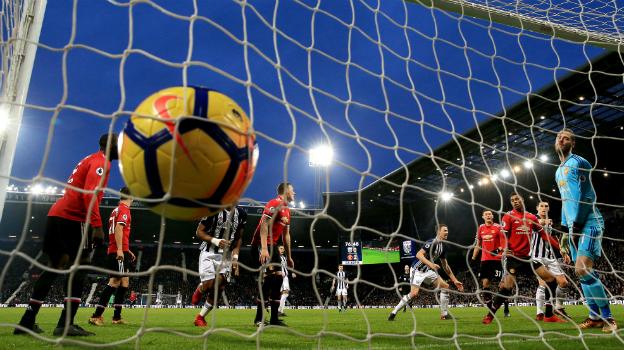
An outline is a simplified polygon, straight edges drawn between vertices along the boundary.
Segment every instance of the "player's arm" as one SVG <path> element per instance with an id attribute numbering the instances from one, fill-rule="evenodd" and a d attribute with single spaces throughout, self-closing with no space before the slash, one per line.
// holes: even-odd
<path id="1" fill-rule="evenodd" d="M 440 266 L 432 262 L 426 258 L 425 254 L 426 254 L 425 250 L 421 248 L 417 254 L 416 255 L 417 258 L 424 264 L 428 266 L 432 269 L 437 271 L 440 267 Z"/>
<path id="2" fill-rule="evenodd" d="M 232 267 L 235 276 L 239 276 L 240 272 L 238 262 L 239 254 L 242 243 L 242 237 L 244 230 L 244 224 L 241 224 L 239 230 L 238 228 L 237 238 L 235 242 L 234 243 L 234 247 L 232 251 Z"/>
<path id="3" fill-rule="evenodd" d="M 116 255 L 116 259 L 122 261 L 124 260 L 123 247 L 122 248 L 123 240 L 123 234 L 124 224 L 122 223 L 116 223 L 114 230 L 114 237 L 117 249 Z"/>
<path id="4" fill-rule="evenodd" d="M 590 178 L 590 171 L 592 168 L 588 161 L 578 162 L 578 167 L 576 170 L 577 176 L 579 179 L 578 183 L 579 185 L 578 191 L 574 194 L 578 193 L 577 198 L 573 199 L 578 203 L 578 208 L 573 223 L 574 232 L 579 233 L 585 223 L 590 212 L 593 210 L 594 194 Z M 579 180 L 584 177 L 585 181 Z"/>
<path id="5" fill-rule="evenodd" d="M 450 266 L 445 258 L 441 258 L 440 260 L 442 268 L 447 274 L 451 280 L 454 285 L 461 291 L 463 290 L 463 285 L 454 275 Z"/>
<path id="6" fill-rule="evenodd" d="M 479 252 L 481 248 L 480 246 L 481 244 L 481 240 L 480 242 L 478 231 L 475 240 L 475 244 L 472 256 L 472 260 L 476 260 L 478 256 Z"/>
<path id="7" fill-rule="evenodd" d="M 102 240 L 105 237 L 102 229 L 102 222 L 99 207 L 99 203 L 104 193 L 100 190 L 96 191 L 98 188 L 106 186 L 105 180 L 105 175 L 104 164 L 96 163 L 91 162 L 89 166 L 85 180 L 84 190 L 90 192 L 85 192 L 82 196 L 84 208 L 90 208 L 90 218 L 89 223 L 94 228 L 93 232 L 94 238 L 101 233 Z"/>
<path id="8" fill-rule="evenodd" d="M 282 238 L 287 258 L 288 267 L 293 268 L 294 268 L 294 262 L 292 258 L 291 257 L 291 244 L 290 227 L 291 226 L 287 225 L 284 230 Z"/>
<path id="9" fill-rule="evenodd" d="M 502 237 L 504 237 L 504 241 L 505 243 L 503 247 L 502 255 L 504 256 L 508 255 L 508 243 L 509 237 L 511 233 L 511 216 L 506 214 L 505 214 L 501 220 L 502 226 L 501 224 L 501 229 Z"/>
<path id="10" fill-rule="evenodd" d="M 229 246 L 230 242 L 226 240 L 222 239 L 216 238 L 209 234 L 206 230 L 206 226 L 201 222 L 200 222 L 196 230 L 196 235 L 200 240 L 205 241 L 219 248 L 223 249 Z"/>

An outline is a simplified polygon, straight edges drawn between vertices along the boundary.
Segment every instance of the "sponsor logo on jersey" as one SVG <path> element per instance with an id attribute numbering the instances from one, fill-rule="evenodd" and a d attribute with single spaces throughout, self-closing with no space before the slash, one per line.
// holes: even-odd
<path id="1" fill-rule="evenodd" d="M 102 167 L 98 167 L 96 170 L 96 174 L 100 176 L 102 176 L 104 172 L 104 169 Z"/>

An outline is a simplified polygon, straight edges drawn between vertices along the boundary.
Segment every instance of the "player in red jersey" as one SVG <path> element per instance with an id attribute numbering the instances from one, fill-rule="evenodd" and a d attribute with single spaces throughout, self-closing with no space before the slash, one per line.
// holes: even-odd
<path id="1" fill-rule="evenodd" d="M 278 318 L 278 312 L 280 296 L 280 290 L 283 280 L 280 264 L 280 256 L 278 252 L 278 242 L 281 237 L 286 253 L 288 267 L 292 269 L 294 265 L 291 252 L 290 231 L 290 210 L 287 204 L 295 200 L 295 192 L 293 186 L 289 183 L 280 183 L 277 189 L 278 196 L 270 201 L 265 205 L 262 217 L 255 231 L 251 242 L 253 259 L 259 263 L 259 267 L 264 268 L 263 279 L 257 302 L 257 310 L 254 322 L 257 326 L 263 325 L 263 307 L 265 299 L 271 298 L 271 308 L 270 325 L 286 325 Z"/>
<path id="2" fill-rule="evenodd" d="M 117 134 L 105 134 L 99 138 L 99 151 L 88 156 L 78 163 L 68 180 L 64 195 L 49 210 L 46 224 L 43 251 L 49 258 L 48 266 L 57 269 L 67 269 L 80 253 L 80 264 L 90 264 L 89 254 L 92 246 L 102 244 L 104 235 L 99 209 L 99 204 L 108 181 L 111 161 L 117 159 Z M 74 318 L 81 299 L 82 290 L 86 274 L 86 270 L 77 270 L 68 276 L 72 282 L 70 291 L 67 284 L 65 290 L 65 305 L 53 334 L 57 336 L 64 334 L 71 336 L 95 335 L 74 324 Z M 24 328 L 36 333 L 44 332 L 35 323 L 37 313 L 59 274 L 45 270 L 36 282 L 27 308 L 19 323 L 21 327 L 14 330 L 14 334 L 21 334 L 26 332 Z M 88 225 L 92 228 L 92 237 L 83 237 L 83 232 L 89 232 Z M 85 229 L 85 223 L 89 223 Z"/>
<path id="3" fill-rule="evenodd" d="M 549 296 L 554 295 L 557 285 L 554 275 L 543 265 L 536 261 L 532 261 L 530 251 L 530 239 L 532 235 L 539 234 L 541 238 L 550 243 L 554 249 L 561 250 L 558 241 L 548 234 L 538 223 L 538 218 L 533 214 L 526 212 L 522 197 L 516 193 L 511 193 L 510 198 L 513 209 L 503 216 L 503 230 L 507 237 L 507 246 L 504 251 L 503 262 L 506 272 L 503 278 L 499 292 L 493 299 L 492 305 L 488 305 L 489 311 L 483 320 L 484 325 L 492 322 L 494 315 L 503 303 L 511 294 L 513 288 L 516 283 L 516 275 L 520 273 L 533 276 L 535 274 L 547 284 L 545 295 L 546 304 L 544 322 L 566 322 L 553 314 L 553 310 Z"/>
<path id="4" fill-rule="evenodd" d="M 476 260 L 480 250 L 482 251 L 479 275 L 483 288 L 482 293 L 482 297 L 486 305 L 491 304 L 492 294 L 490 287 L 492 281 L 496 280 L 500 281 L 503 275 L 503 271 L 501 262 L 503 250 L 506 245 L 506 238 L 500 225 L 494 223 L 494 217 L 491 210 L 485 209 L 482 216 L 484 223 L 479 226 L 476 236 L 475 246 L 471 260 Z M 510 316 L 508 305 L 508 300 L 505 300 L 504 307 L 505 318 Z"/>
<path id="5" fill-rule="evenodd" d="M 107 302 L 113 294 L 114 296 L 114 315 L 112 321 L 113 324 L 126 324 L 126 321 L 121 318 L 121 310 L 129 284 L 129 278 L 127 274 L 130 270 L 131 263 L 135 261 L 136 257 L 129 249 L 129 240 L 131 229 L 131 214 L 130 210 L 133 200 L 130 196 L 130 191 L 127 187 L 123 187 L 120 191 L 121 197 L 118 207 L 112 211 L 109 220 L 109 241 L 107 261 L 107 268 L 116 272 L 111 274 L 109 281 L 105 288 L 101 291 L 96 309 L 89 320 L 90 325 L 102 326 L 104 323 L 102 315 L 105 310 Z"/>

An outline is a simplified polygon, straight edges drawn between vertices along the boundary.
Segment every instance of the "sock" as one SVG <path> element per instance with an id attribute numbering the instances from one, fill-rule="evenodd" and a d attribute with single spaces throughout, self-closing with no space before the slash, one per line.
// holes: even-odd
<path id="1" fill-rule="evenodd" d="M 542 314 L 544 313 L 545 295 L 545 287 L 543 286 L 539 286 L 536 290 L 535 299 L 536 297 L 536 313 L 538 314 Z"/>
<path id="2" fill-rule="evenodd" d="M 587 304 L 590 310 L 589 314 L 589 318 L 590 318 L 593 320 L 600 320 L 600 309 L 598 305 L 594 303 L 591 303 L 591 305 L 588 301 L 588 304 Z"/>
<path id="3" fill-rule="evenodd" d="M 200 316 L 204 317 L 212 310 L 213 306 L 206 300 L 199 314 Z M 259 308 L 260 310 L 263 308 Z"/>
<path id="4" fill-rule="evenodd" d="M 341 309 L 342 307 L 342 303 L 341 299 L 338 299 L 338 309 Z"/>
<path id="5" fill-rule="evenodd" d="M 275 323 L 279 321 L 278 318 L 279 309 L 281 294 L 280 290 L 283 280 L 281 276 L 273 274 L 272 278 L 270 295 L 272 300 L 271 303 L 271 309 L 270 322 Z"/>
<path id="6" fill-rule="evenodd" d="M 490 306 L 492 302 L 492 296 L 491 291 L 489 287 L 485 287 L 482 289 L 481 296 L 483 301 L 486 306 L 490 307 Z"/>
<path id="7" fill-rule="evenodd" d="M 271 303 L 271 310 L 270 319 L 270 323 L 275 323 L 279 321 L 278 316 L 279 301 L 273 300 Z"/>
<path id="8" fill-rule="evenodd" d="M 262 321 L 263 317 L 263 311 L 265 306 L 264 303 L 268 301 L 269 298 L 270 276 L 266 276 L 264 280 L 261 284 L 261 295 L 259 295 L 256 302 L 257 306 L 256 314 L 254 322 L 255 323 Z"/>
<path id="9" fill-rule="evenodd" d="M 121 319 L 121 312 L 126 293 L 128 288 L 121 286 L 117 288 L 114 299 L 114 313 L 113 320 L 117 320 Z"/>
<path id="10" fill-rule="evenodd" d="M 448 290 L 442 290 L 440 293 L 440 304 L 441 314 L 444 316 L 448 315 L 448 314 L 449 295 Z"/>
<path id="11" fill-rule="evenodd" d="M 43 302 L 49 293 L 50 289 L 58 274 L 47 271 L 44 271 L 34 285 L 33 292 L 26 310 L 20 321 L 20 325 L 30 328 L 34 325 L 36 317 Z"/>
<path id="12" fill-rule="evenodd" d="M 567 296 L 568 292 L 568 288 L 562 288 L 558 286 L 555 292 L 555 309 L 558 310 L 563 308 L 563 304 L 562 303 L 563 299 Z"/>
<path id="13" fill-rule="evenodd" d="M 504 313 L 509 313 L 509 300 L 507 299 L 505 299 L 503 304 L 504 308 Z"/>
<path id="14" fill-rule="evenodd" d="M 103 313 L 110 298 L 115 292 L 118 289 L 108 285 L 106 285 L 106 286 L 102 291 L 99 296 L 99 300 L 95 310 L 93 314 L 92 313 L 92 317 L 100 317 Z"/>
<path id="15" fill-rule="evenodd" d="M 74 319 L 80 305 L 82 292 L 84 281 L 86 277 L 86 272 L 79 270 L 74 276 L 72 281 L 71 290 L 67 294 L 69 285 L 69 278 L 65 289 L 68 297 L 64 299 L 65 308 L 63 310 L 57 324 L 57 327 L 65 327 L 66 322 L 66 318 L 69 318 L 69 323 L 70 325 L 74 324 Z"/>
<path id="16" fill-rule="evenodd" d="M 280 300 L 279 308 L 278 310 L 279 312 L 283 312 L 285 306 L 285 302 L 288 296 L 288 294 L 282 294 Z"/>
<path id="17" fill-rule="evenodd" d="M 493 297 L 492 308 L 491 306 L 490 310 L 492 314 L 495 314 L 498 309 L 502 306 L 502 304 L 506 302 L 511 294 L 511 290 L 504 288 L 500 288 L 499 293 Z"/>
<path id="18" fill-rule="evenodd" d="M 595 272 L 591 271 L 590 273 L 582 276 L 580 276 L 581 285 L 583 292 L 591 311 L 590 316 L 591 318 L 591 312 L 596 313 L 595 309 L 591 308 L 591 304 L 596 304 L 604 318 L 606 314 L 611 318 L 611 313 L 609 304 L 609 300 L 606 294 L 604 287 L 602 283 Z"/>
<path id="19" fill-rule="evenodd" d="M 262 321 L 263 315 L 264 306 L 262 301 L 259 299 L 257 299 L 256 304 L 257 305 L 256 314 L 254 321 L 254 323 L 256 323 Z"/>
<path id="20" fill-rule="evenodd" d="M 553 316 L 553 312 L 552 297 L 553 297 L 557 287 L 557 283 L 554 279 L 550 282 L 546 282 L 545 295 L 545 317 L 551 317 Z"/>
<path id="21" fill-rule="evenodd" d="M 408 294 L 403 297 L 399 303 L 394 309 L 391 313 L 395 314 L 402 308 L 408 304 L 411 299 L 411 298 L 410 294 Z"/>

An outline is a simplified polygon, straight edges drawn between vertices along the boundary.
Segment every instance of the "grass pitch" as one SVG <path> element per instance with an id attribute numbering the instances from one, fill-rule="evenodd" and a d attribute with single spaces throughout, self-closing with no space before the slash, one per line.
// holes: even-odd
<path id="1" fill-rule="evenodd" d="M 79 341 L 89 348 L 106 346 L 110 342 L 118 342 L 114 348 L 167 349 L 309 349 L 313 348 L 330 349 L 405 349 L 409 348 L 428 349 L 531 349 L 624 349 L 624 330 L 614 334 L 604 334 L 598 329 L 581 332 L 572 324 L 546 324 L 533 321 L 534 307 L 519 308 L 511 307 L 512 318 L 499 318 L 500 324 L 481 325 L 484 308 L 456 308 L 451 310 L 457 320 L 440 321 L 438 309 L 417 309 L 400 312 L 394 322 L 386 321 L 390 309 L 351 309 L 340 314 L 336 309 L 322 310 L 287 310 L 288 328 L 265 327 L 260 330 L 251 324 L 256 310 L 213 310 L 207 319 L 210 327 L 203 329 L 192 326 L 197 309 L 125 309 L 122 316 L 132 324 L 125 326 L 114 326 L 110 324 L 111 310 L 105 312 L 106 325 L 102 327 L 89 326 L 86 321 L 93 309 L 81 308 L 76 317 L 77 323 L 86 329 L 96 332 L 97 336 L 65 339 L 53 338 L 52 333 L 61 309 L 51 308 L 42 308 L 37 321 L 45 331 L 42 335 L 46 339 L 37 339 L 29 335 L 13 336 L 9 323 L 18 321 L 24 309 L 19 308 L 0 308 L 0 349 L 34 349 L 57 348 L 60 341 L 65 349 L 85 348 L 75 344 Z M 580 305 L 566 309 L 577 322 L 585 318 L 586 309 Z M 624 320 L 624 312 L 619 304 L 614 308 L 616 319 Z"/>
<path id="2" fill-rule="evenodd" d="M 363 247 L 362 250 L 362 259 L 363 263 L 368 264 L 396 263 L 400 262 L 400 251 L 385 251 Z"/>

